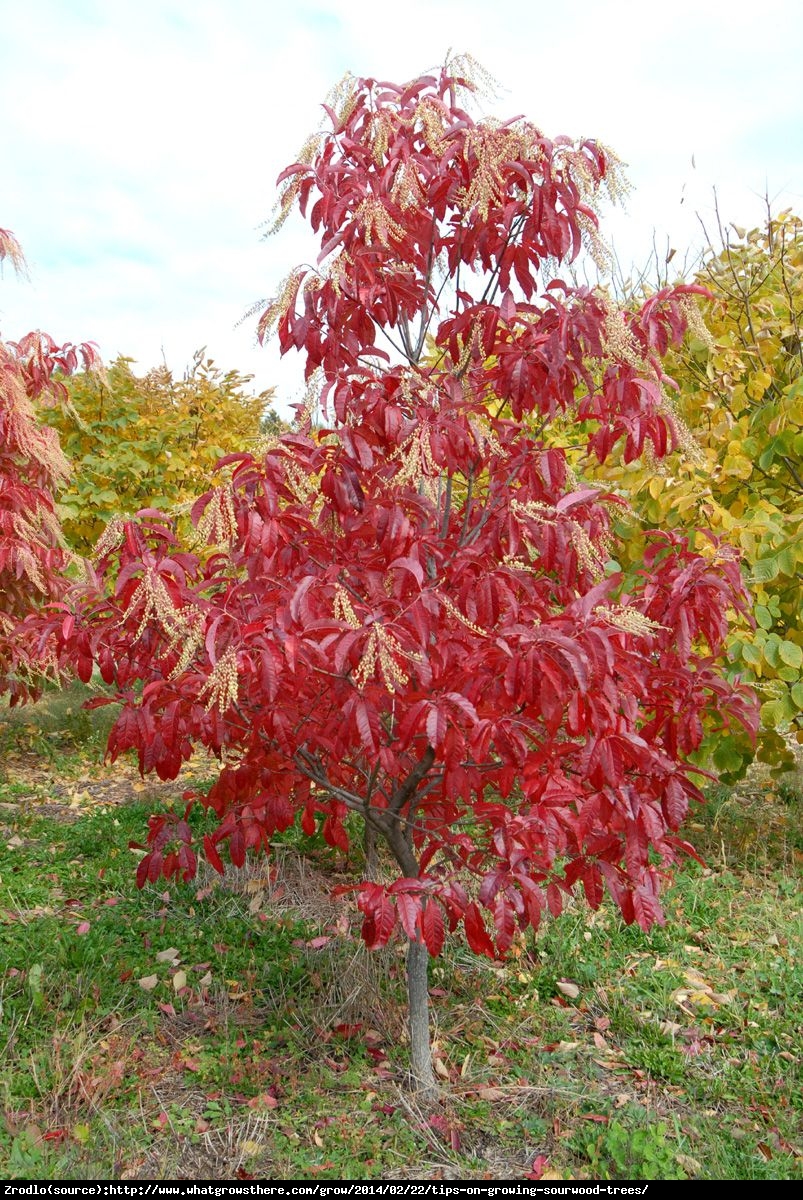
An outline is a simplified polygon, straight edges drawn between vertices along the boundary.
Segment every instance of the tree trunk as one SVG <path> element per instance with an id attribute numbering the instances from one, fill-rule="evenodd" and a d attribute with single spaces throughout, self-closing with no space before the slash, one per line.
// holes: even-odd
<path id="1" fill-rule="evenodd" d="M 422 941 L 409 939 L 407 958 L 407 979 L 412 1089 L 422 1098 L 433 1099 L 438 1095 L 438 1087 L 432 1063 L 430 1036 L 428 980 L 429 952 Z M 389 810 L 382 813 L 378 828 L 406 878 L 416 879 L 421 870 L 412 845 L 412 829 L 416 808 L 414 796 L 418 787 L 434 762 L 435 752 L 431 746 L 427 746 L 422 758 L 393 795 Z M 407 817 L 402 817 L 402 810 L 407 805 Z"/>
<path id="2" fill-rule="evenodd" d="M 425 945 L 419 940 L 409 940 L 407 957 L 407 974 L 411 1068 L 411 1081 L 413 1090 L 426 1098 L 434 1098 L 438 1093 L 437 1081 L 433 1070 L 430 1040 L 428 980 L 429 953 Z"/>
<path id="3" fill-rule="evenodd" d="M 377 833 L 376 829 L 367 819 L 364 823 L 364 836 L 363 845 L 365 860 L 365 878 L 370 881 L 376 881 L 378 876 L 378 860 Z"/>

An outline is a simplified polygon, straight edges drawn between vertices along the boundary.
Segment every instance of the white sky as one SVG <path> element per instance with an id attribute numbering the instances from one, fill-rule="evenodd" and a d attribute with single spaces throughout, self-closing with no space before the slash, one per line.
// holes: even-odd
<path id="1" fill-rule="evenodd" d="M 449 48 L 477 57 L 504 86 L 493 112 L 502 118 L 522 113 L 551 135 L 593 136 L 613 147 L 626 162 L 633 187 L 626 214 L 614 213 L 602 225 L 623 264 L 645 265 L 654 244 L 675 247 L 679 264 L 689 246 L 703 242 L 697 212 L 713 227 L 713 187 L 724 219 L 750 227 L 760 222 L 767 190 L 775 208 L 791 207 L 803 215 L 803 19 L 798 0 L 674 0 L 662 6 L 643 0 L 405 0 L 390 5 L 373 0 L 0 0 L 0 226 L 14 230 L 28 257 L 30 281 L 0 278 L 0 336 L 13 339 L 38 326 L 60 341 L 94 339 L 107 362 L 121 352 L 135 357 L 142 372 L 164 360 L 179 376 L 202 344 L 221 367 L 255 374 L 254 387 L 280 386 L 280 411 L 301 393 L 301 358 L 255 347 L 255 319 L 234 327 L 255 300 L 269 295 L 291 267 L 312 253 L 298 226 L 264 242 L 259 227 L 274 207 L 276 177 L 320 120 L 320 101 L 345 71 L 403 82 L 442 62 Z"/>

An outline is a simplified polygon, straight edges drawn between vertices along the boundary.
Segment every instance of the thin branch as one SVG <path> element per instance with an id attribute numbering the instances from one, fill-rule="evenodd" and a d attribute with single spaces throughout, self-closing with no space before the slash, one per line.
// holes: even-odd
<path id="1" fill-rule="evenodd" d="M 469 472 L 467 480 L 467 492 L 463 520 L 458 544 L 462 545 L 465 534 L 468 526 L 472 505 L 472 499 L 474 476 L 473 467 Z"/>
<path id="2" fill-rule="evenodd" d="M 447 536 L 452 503 L 452 476 L 448 474 L 446 482 L 444 508 L 441 527 L 441 539 L 444 540 Z"/>
<path id="3" fill-rule="evenodd" d="M 435 757 L 435 751 L 433 747 L 428 745 L 421 758 L 403 783 L 396 789 L 391 798 L 389 811 L 395 815 L 399 814 L 402 808 L 412 797 L 418 786 L 433 764 Z"/>
<path id="4" fill-rule="evenodd" d="M 492 298 L 498 286 L 498 277 L 500 272 L 502 259 L 508 248 L 512 244 L 525 223 L 527 214 L 522 212 L 512 223 L 503 248 L 498 257 L 496 265 L 493 270 L 479 302 L 480 304 L 492 302 Z"/>
<path id="5" fill-rule="evenodd" d="M 294 762 L 303 775 L 321 787 L 334 798 L 344 803 L 349 810 L 363 814 L 365 813 L 365 803 L 363 798 L 348 790 L 333 783 L 327 776 L 323 767 L 318 759 L 307 751 L 304 746 L 294 753 Z"/>
<path id="6" fill-rule="evenodd" d="M 788 457 L 781 455 L 781 459 L 794 479 L 797 484 L 799 489 L 803 494 L 803 480 L 792 462 Z"/>

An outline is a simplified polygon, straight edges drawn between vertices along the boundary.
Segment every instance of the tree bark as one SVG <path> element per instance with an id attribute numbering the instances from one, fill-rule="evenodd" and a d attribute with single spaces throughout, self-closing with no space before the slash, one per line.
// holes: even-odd
<path id="1" fill-rule="evenodd" d="M 422 941 L 411 939 L 408 944 L 407 961 L 407 985 L 412 1089 L 423 1098 L 434 1099 L 438 1093 L 438 1084 L 433 1070 L 430 1036 L 428 978 L 429 952 Z M 429 745 L 414 769 L 392 797 L 390 807 L 383 815 L 380 829 L 397 862 L 407 878 L 418 878 L 420 868 L 409 837 L 415 810 L 415 792 L 432 765 L 435 755 L 433 748 Z M 401 816 L 405 804 L 408 808 L 406 823 Z"/>
<path id="2" fill-rule="evenodd" d="M 365 878 L 370 881 L 376 881 L 378 876 L 377 830 L 369 821 L 364 820 L 364 830 L 363 845 L 365 860 Z"/>
<path id="3" fill-rule="evenodd" d="M 434 1098 L 439 1091 L 432 1064 L 429 1019 L 428 973 L 429 954 L 425 945 L 419 940 L 410 940 L 408 945 L 407 962 L 407 976 L 410 1044 L 411 1078 L 412 1090 L 426 1098 Z"/>

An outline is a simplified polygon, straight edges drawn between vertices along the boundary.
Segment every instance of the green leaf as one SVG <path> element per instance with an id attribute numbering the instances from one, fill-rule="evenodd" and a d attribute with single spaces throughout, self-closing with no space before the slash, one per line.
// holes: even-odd
<path id="1" fill-rule="evenodd" d="M 742 656 L 745 662 L 751 666 L 756 667 L 762 662 L 762 657 L 761 648 L 751 643 L 745 643 L 742 647 Z"/>
<path id="2" fill-rule="evenodd" d="M 789 577 L 795 577 L 797 574 L 797 558 L 791 548 L 787 546 L 780 550 L 776 557 L 779 569 L 779 572 Z"/>
<path id="3" fill-rule="evenodd" d="M 763 658 L 772 668 L 777 668 L 779 663 L 780 641 L 777 635 L 772 635 L 767 640 L 763 648 Z"/>
<path id="4" fill-rule="evenodd" d="M 732 738 L 724 738 L 717 746 L 713 755 L 714 763 L 720 771 L 731 773 L 739 771 L 744 761 L 743 756 Z"/>
<path id="5" fill-rule="evenodd" d="M 761 705 L 760 715 L 762 724 L 772 729 L 776 728 L 783 720 L 783 707 L 780 701 L 776 700 L 770 700 Z"/>
<path id="6" fill-rule="evenodd" d="M 756 620 L 759 626 L 766 630 L 770 630 L 773 624 L 773 617 L 769 609 L 764 605 L 759 604 L 754 608 Z"/>
<path id="7" fill-rule="evenodd" d="M 800 668 L 803 663 L 803 648 L 795 643 L 784 639 L 779 645 L 778 652 L 780 657 L 784 663 L 791 667 Z"/>
<path id="8" fill-rule="evenodd" d="M 754 563 L 753 567 L 752 576 L 753 582 L 760 583 L 769 582 L 775 579 L 779 573 L 780 567 L 775 557 L 760 559 Z"/>
<path id="9" fill-rule="evenodd" d="M 776 444 L 777 439 L 772 438 L 759 457 L 758 464 L 761 470 L 767 471 L 774 461 Z"/>

